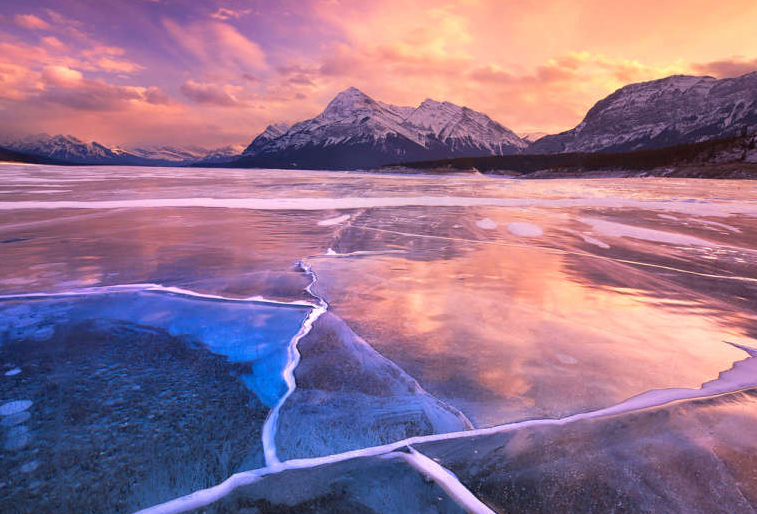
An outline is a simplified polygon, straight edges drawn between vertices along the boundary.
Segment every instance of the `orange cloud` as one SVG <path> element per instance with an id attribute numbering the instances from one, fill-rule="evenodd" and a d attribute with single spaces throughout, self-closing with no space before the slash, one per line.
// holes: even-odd
<path id="1" fill-rule="evenodd" d="M 188 130 L 203 144 L 244 142 L 270 122 L 292 122 L 316 115 L 338 91 L 354 85 L 377 99 L 401 105 L 416 105 L 427 97 L 454 102 L 484 112 L 517 132 L 556 132 L 575 126 L 595 102 L 627 83 L 654 79 L 677 73 L 709 74 L 719 77 L 733 76 L 757 69 L 757 38 L 753 37 L 757 6 L 755 0 L 636 0 L 624 6 L 622 15 L 601 0 L 500 1 L 496 0 L 384 0 L 378 1 L 306 0 L 254 3 L 250 0 L 180 3 L 124 2 L 118 12 L 125 15 L 137 8 L 131 36 L 104 26 L 96 8 L 74 15 L 62 5 L 19 16 L 7 13 L 0 31 L 0 107 L 15 126 L 55 132 L 55 127 L 75 123 L 77 135 L 97 138 L 96 129 L 110 136 L 126 134 L 131 141 L 154 133 L 163 141 L 185 141 Z M 29 44 L 34 35 L 18 29 L 19 23 L 36 32 L 40 41 Z M 141 115 L 161 113 L 159 121 Z"/>

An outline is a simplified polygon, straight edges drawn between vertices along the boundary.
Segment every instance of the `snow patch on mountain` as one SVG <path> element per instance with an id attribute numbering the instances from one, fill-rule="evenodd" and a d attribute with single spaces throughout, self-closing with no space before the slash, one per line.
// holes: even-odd
<path id="1" fill-rule="evenodd" d="M 627 85 L 595 104 L 578 126 L 566 132 L 541 138 L 528 149 L 529 153 L 585 152 L 604 151 L 630 151 L 648 148 L 654 148 L 728 137 L 740 134 L 745 128 L 752 132 L 757 129 L 757 71 L 740 77 L 720 80 L 707 76 L 702 77 L 678 75 L 652 81 Z"/>

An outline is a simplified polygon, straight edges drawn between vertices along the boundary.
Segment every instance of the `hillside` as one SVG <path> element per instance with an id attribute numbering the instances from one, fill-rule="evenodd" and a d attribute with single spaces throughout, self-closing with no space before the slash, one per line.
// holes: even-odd
<path id="1" fill-rule="evenodd" d="M 554 178 L 610 176 L 666 176 L 712 178 L 746 178 L 757 179 L 757 136 L 744 136 L 630 152 L 594 153 L 531 154 L 448 159 L 405 163 L 381 167 L 375 170 L 381 172 L 431 172 L 435 173 L 476 172 L 501 175 L 520 176 L 524 178 Z"/>

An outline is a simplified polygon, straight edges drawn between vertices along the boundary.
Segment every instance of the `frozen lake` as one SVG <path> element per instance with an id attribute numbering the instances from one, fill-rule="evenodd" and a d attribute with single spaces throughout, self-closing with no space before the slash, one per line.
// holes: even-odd
<path id="1" fill-rule="evenodd" d="M 1 511 L 181 512 L 209 505 L 204 512 L 757 512 L 757 182 L 668 179 L 518 180 L 476 175 L 435 176 L 269 170 L 114 167 L 62 167 L 0 164 L 0 467 Z"/>

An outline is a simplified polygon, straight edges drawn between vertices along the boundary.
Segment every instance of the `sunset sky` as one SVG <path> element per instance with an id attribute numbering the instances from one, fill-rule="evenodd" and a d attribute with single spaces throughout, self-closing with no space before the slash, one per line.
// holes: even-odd
<path id="1" fill-rule="evenodd" d="M 757 3 L 753 0 L 459 0 L 455 1 L 359 0 L 89 0 L 23 1 L 0 0 L 0 128 L 6 136 L 41 132 L 69 134 L 107 144 L 167 143 L 198 144 L 208 147 L 247 142 L 270 122 L 294 122 L 316 115 L 336 93 L 353 85 L 379 101 L 415 106 L 427 97 L 449 101 L 482 111 L 517 132 L 556 132 L 576 126 L 591 105 L 624 84 L 682 73 L 730 77 L 757 70 Z"/>

